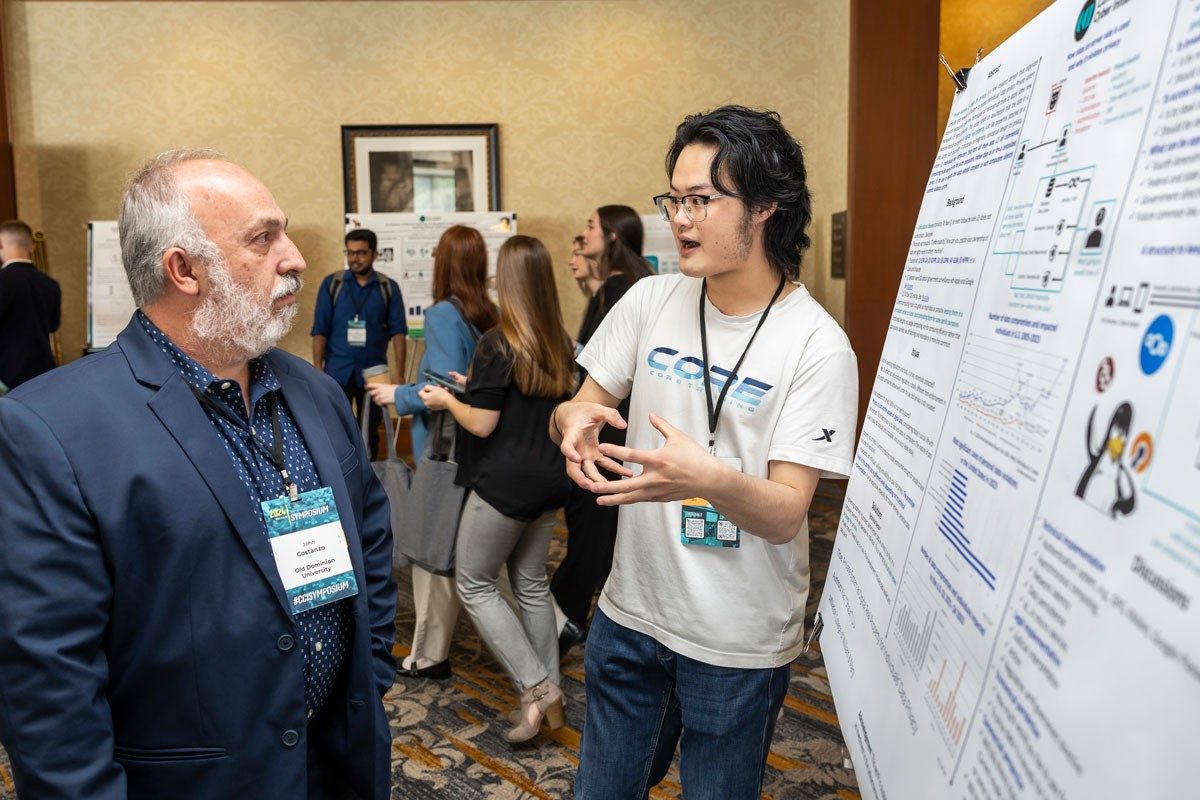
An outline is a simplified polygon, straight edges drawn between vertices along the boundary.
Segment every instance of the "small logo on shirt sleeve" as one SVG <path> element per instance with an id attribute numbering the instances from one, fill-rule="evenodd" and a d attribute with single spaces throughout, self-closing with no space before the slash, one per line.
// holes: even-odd
<path id="1" fill-rule="evenodd" d="M 822 428 L 822 435 L 816 437 L 811 441 L 822 441 L 832 443 L 833 441 L 833 437 L 836 431 L 833 429 Z"/>

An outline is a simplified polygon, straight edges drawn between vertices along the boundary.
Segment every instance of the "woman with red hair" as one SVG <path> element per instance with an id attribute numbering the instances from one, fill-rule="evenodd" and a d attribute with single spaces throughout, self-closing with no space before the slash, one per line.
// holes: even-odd
<path id="1" fill-rule="evenodd" d="M 425 351 L 419 366 L 419 376 L 429 372 L 453 377 L 466 373 L 473 357 L 478 339 L 497 324 L 498 311 L 487 295 L 487 253 L 484 239 L 477 229 L 456 225 L 444 231 L 435 251 L 433 287 L 435 303 L 425 311 Z M 411 651 L 404 660 L 398 673 L 402 677 L 446 679 L 450 677 L 449 648 L 460 605 L 452 576 L 432 573 L 416 563 L 412 563 L 412 575 L 416 620 Z M 412 441 L 414 458 L 418 461 L 424 451 L 430 412 L 418 394 L 427 382 L 403 384 L 366 384 L 375 402 L 381 404 L 395 403 L 398 415 L 412 415 Z"/>

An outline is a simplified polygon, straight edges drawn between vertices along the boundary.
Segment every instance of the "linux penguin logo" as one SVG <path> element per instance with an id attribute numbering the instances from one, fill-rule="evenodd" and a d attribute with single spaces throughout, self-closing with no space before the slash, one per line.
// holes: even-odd
<path id="1" fill-rule="evenodd" d="M 1080 41 L 1084 37 L 1090 26 L 1094 18 L 1096 8 L 1096 4 L 1095 0 L 1087 0 L 1080 12 L 1077 18 L 1074 34 L 1075 41 Z"/>

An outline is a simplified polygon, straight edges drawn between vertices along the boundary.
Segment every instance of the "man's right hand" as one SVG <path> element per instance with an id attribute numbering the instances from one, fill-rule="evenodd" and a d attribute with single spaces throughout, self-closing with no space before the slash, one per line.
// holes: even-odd
<path id="1" fill-rule="evenodd" d="M 590 482 L 603 482 L 607 480 L 600 474 L 598 467 L 619 475 L 629 477 L 634 474 L 623 465 L 602 453 L 599 448 L 599 432 L 607 424 L 623 430 L 628 425 L 616 409 L 599 403 L 576 400 L 563 403 L 556 407 L 551 420 L 552 438 L 560 441 L 560 449 L 566 459 L 566 470 L 569 477 L 583 488 L 587 488 Z"/>

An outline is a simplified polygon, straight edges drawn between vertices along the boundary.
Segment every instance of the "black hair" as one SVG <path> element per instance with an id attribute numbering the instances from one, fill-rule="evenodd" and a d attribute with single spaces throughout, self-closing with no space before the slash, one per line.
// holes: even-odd
<path id="1" fill-rule="evenodd" d="M 766 257 L 774 270 L 790 280 L 798 280 L 802 255 L 812 242 L 806 231 L 812 219 L 811 197 L 806 181 L 806 169 L 801 146 L 783 126 L 779 114 L 772 111 L 757 111 L 742 106 L 728 105 L 703 113 L 688 116 L 677 128 L 666 158 L 667 177 L 671 178 L 679 155 L 686 146 L 698 142 L 717 147 L 711 169 L 711 183 L 718 192 L 740 198 L 751 211 L 777 205 L 765 224 L 763 241 Z"/>
<path id="2" fill-rule="evenodd" d="M 604 205 L 596 210 L 604 238 L 604 249 L 599 258 L 599 277 L 605 281 L 612 273 L 624 273 L 632 283 L 654 273 L 642 255 L 644 236 L 644 228 L 638 213 L 627 205 Z"/>
<path id="3" fill-rule="evenodd" d="M 376 233 L 371 230 L 361 228 L 349 231 L 345 236 L 344 241 L 347 244 L 352 241 L 358 241 L 365 242 L 369 247 L 372 252 L 376 252 L 378 242 Z"/>

